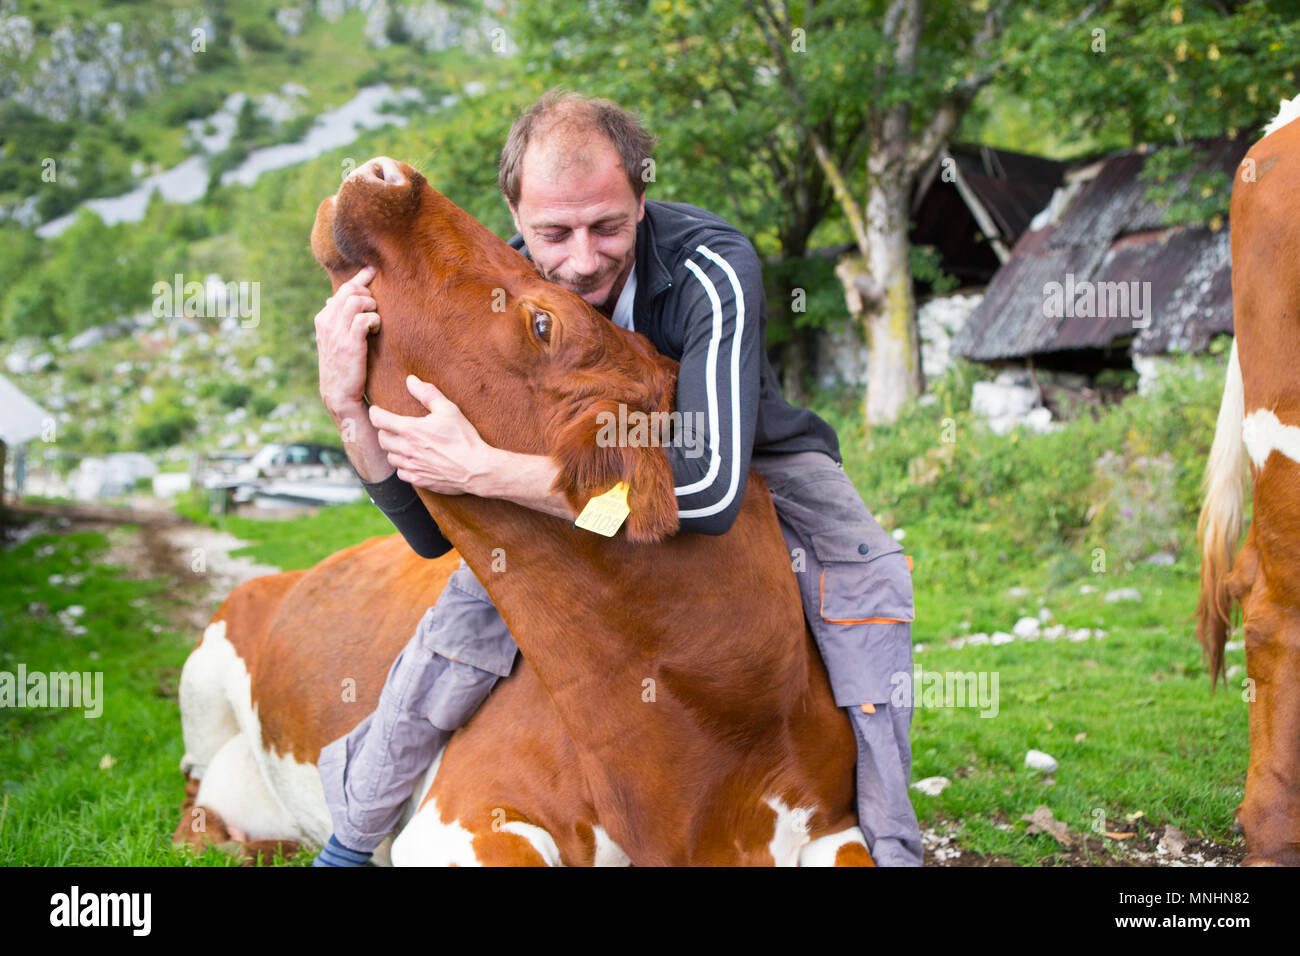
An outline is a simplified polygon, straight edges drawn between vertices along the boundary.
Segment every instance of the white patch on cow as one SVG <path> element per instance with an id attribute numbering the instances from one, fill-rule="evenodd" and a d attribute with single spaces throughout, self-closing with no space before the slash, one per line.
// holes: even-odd
<path id="1" fill-rule="evenodd" d="M 391 861 L 394 867 L 427 866 L 482 866 L 472 848 L 473 834 L 454 821 L 445 824 L 437 808 L 436 799 L 430 798 L 423 808 L 419 806 L 436 776 L 445 751 L 445 745 L 423 777 L 422 785 L 416 789 L 412 797 L 411 807 L 415 809 L 414 815 L 392 842 Z"/>
<path id="2" fill-rule="evenodd" d="M 198 803 L 203 806 L 205 790 L 229 801 L 227 811 L 213 806 L 228 823 L 244 831 L 250 839 L 283 839 L 324 845 L 333 829 L 316 765 L 296 761 L 289 756 L 270 753 L 263 748 L 260 721 L 251 701 L 251 679 L 246 666 L 226 637 L 226 621 L 209 624 L 201 644 L 190 656 L 181 674 L 180 701 L 186 752 L 181 765 L 201 782 Z M 238 746 L 218 764 L 217 757 L 236 735 L 243 735 L 248 759 L 238 758 Z M 266 833 L 266 821 L 276 820 L 287 829 Z M 230 799 L 242 786 L 247 792 L 242 799 Z M 251 778 L 252 767 L 257 769 L 259 779 Z M 222 774 L 222 779 L 213 779 L 213 772 Z"/>
<path id="3" fill-rule="evenodd" d="M 1276 450 L 1294 461 L 1300 462 L 1300 427 L 1283 424 L 1272 410 L 1259 409 L 1246 416 L 1242 428 L 1242 440 L 1252 461 L 1258 469 L 1262 469 L 1271 452 Z"/>
<path id="4" fill-rule="evenodd" d="M 1289 100 L 1281 100 L 1279 112 L 1269 124 L 1264 128 L 1263 135 L 1267 136 L 1292 122 L 1300 117 L 1300 94 Z"/>
<path id="5" fill-rule="evenodd" d="M 810 821 L 816 807 L 789 809 L 780 797 L 771 797 L 764 802 L 776 812 L 774 835 L 769 844 L 769 849 L 776 866 L 796 866 L 799 862 L 800 850 L 810 842 Z"/>
<path id="6" fill-rule="evenodd" d="M 200 781 L 204 778 L 207 768 L 221 748 L 240 731 L 234 713 L 226 696 L 224 674 L 229 665 L 227 650 L 230 646 L 225 640 L 226 624 L 224 620 L 209 624 L 200 645 L 187 658 L 180 677 L 179 698 L 185 751 L 180 768 L 182 772 Z"/>
<path id="7" fill-rule="evenodd" d="M 835 867 L 838 851 L 843 846 L 855 842 L 866 848 L 867 844 L 862 830 L 857 825 L 846 830 L 814 839 L 802 848 L 799 857 L 799 865 L 803 867 Z"/>
<path id="8" fill-rule="evenodd" d="M 244 832 L 249 840 L 276 839 L 297 831 L 267 788 L 248 738 L 242 732 L 229 739 L 210 762 L 197 794 L 196 805 L 215 811 L 229 825 L 237 827 Z"/>
<path id="9" fill-rule="evenodd" d="M 593 866 L 629 866 L 631 862 L 628 855 L 608 834 L 601 826 L 597 825 L 593 827 L 596 845 Z"/>
<path id="10" fill-rule="evenodd" d="M 522 821 L 508 821 L 501 825 L 500 830 L 521 836 L 530 844 L 549 866 L 556 867 L 562 866 L 559 850 L 552 835 L 542 827 Z"/>

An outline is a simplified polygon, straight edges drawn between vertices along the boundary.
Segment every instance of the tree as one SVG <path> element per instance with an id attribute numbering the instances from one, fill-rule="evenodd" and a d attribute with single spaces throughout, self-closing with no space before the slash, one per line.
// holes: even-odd
<path id="1" fill-rule="evenodd" d="M 522 3 L 517 21 L 526 63 L 556 81 L 582 76 L 583 92 L 599 92 L 642 112 L 663 140 L 658 195 L 730 203 L 732 219 L 762 243 L 765 236 L 786 256 L 802 255 L 813 232 L 838 236 L 830 225 L 845 229 L 855 248 L 837 266 L 849 311 L 865 334 L 871 354 L 865 415 L 869 423 L 888 422 L 922 386 L 908 241 L 908 206 L 917 177 L 954 135 L 980 92 L 994 84 L 1015 92 L 1040 110 L 1042 124 L 1072 129 L 1119 148 L 1142 142 L 1177 142 L 1259 122 L 1295 91 L 1288 53 L 1298 46 L 1296 4 L 1219 0 L 1171 5 L 1165 0 L 1100 0 L 1087 6 L 1053 0 L 1014 4 L 1001 0 L 720 0 L 705 7 L 678 0 L 653 0 L 647 5 L 598 0 L 562 9 L 534 0 Z"/>
<path id="2" fill-rule="evenodd" d="M 558 77 L 579 74 L 623 104 L 642 108 L 662 137 L 672 163 L 689 164 L 692 194 L 730 198 L 738 225 L 773 235 L 783 256 L 803 256 L 812 233 L 835 211 L 842 217 L 856 250 L 837 269 L 851 315 L 864 331 L 872 357 L 866 410 L 868 421 L 889 421 L 922 384 L 908 243 L 908 206 L 914 181 L 950 135 L 975 94 L 992 76 L 1006 3 L 939 3 L 927 24 L 921 0 L 830 0 L 793 4 L 786 0 L 723 0 L 703 8 L 676 0 L 662 0 L 637 8 L 612 0 L 593 0 L 560 19 L 540 4 L 522 4 L 519 22 L 530 45 L 524 58 Z M 760 197 L 744 206 L 745 195 Z"/>

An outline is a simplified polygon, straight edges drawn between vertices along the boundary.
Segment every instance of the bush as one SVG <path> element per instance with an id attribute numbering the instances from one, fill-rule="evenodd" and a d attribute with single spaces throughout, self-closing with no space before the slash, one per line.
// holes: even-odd
<path id="1" fill-rule="evenodd" d="M 233 383 L 227 383 L 220 386 L 216 393 L 218 401 L 222 406 L 232 409 L 245 407 L 248 403 L 253 391 L 249 385 Z"/>
<path id="2" fill-rule="evenodd" d="M 144 450 L 164 449 L 180 444 L 196 424 L 194 416 L 187 412 L 178 412 L 138 427 L 136 431 L 136 439 L 140 448 Z"/>
<path id="3" fill-rule="evenodd" d="M 279 404 L 277 400 L 269 396 L 263 395 L 258 395 L 253 397 L 250 407 L 251 412 L 256 416 L 261 417 L 265 417 Z"/>

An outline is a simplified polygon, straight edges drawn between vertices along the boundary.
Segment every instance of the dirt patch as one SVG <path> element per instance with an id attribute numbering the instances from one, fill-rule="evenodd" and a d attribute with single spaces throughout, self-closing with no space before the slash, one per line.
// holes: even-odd
<path id="1" fill-rule="evenodd" d="M 245 557 L 231 557 L 231 553 L 247 544 L 229 534 L 189 522 L 163 506 L 138 504 L 124 508 L 68 504 L 21 508 L 52 531 L 105 531 L 111 543 L 104 562 L 122 567 L 131 579 L 162 578 L 169 583 L 169 608 L 175 625 L 199 634 L 219 606 L 234 588 L 251 578 L 280 572 L 278 567 L 257 563 Z"/>
<path id="2" fill-rule="evenodd" d="M 1121 838 L 1103 837 L 1072 830 L 1073 843 L 1071 847 L 1057 846 L 1055 851 L 1042 857 L 1039 865 L 1081 867 L 1239 867 L 1246 854 L 1244 839 L 1238 838 L 1234 843 L 1224 844 L 1203 838 L 1190 838 L 1173 853 L 1168 843 L 1161 845 L 1166 828 L 1141 821 L 1113 826 L 1110 833 L 1133 835 Z M 985 856 L 962 847 L 962 826 L 954 821 L 939 821 L 933 826 L 922 831 L 926 866 L 957 867 L 1018 866 L 1016 862 L 997 856 Z M 1015 826 L 999 813 L 993 818 L 998 829 L 1011 829 Z M 1044 834 L 1037 838 L 1050 842 L 1053 838 Z"/>

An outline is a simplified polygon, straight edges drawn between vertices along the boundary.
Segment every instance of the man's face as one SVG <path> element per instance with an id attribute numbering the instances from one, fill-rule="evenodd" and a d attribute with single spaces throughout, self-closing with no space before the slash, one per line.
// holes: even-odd
<path id="1" fill-rule="evenodd" d="M 519 204 L 510 207 L 516 225 L 543 276 L 577 293 L 592 306 L 607 313 L 613 308 L 612 293 L 620 290 L 634 260 L 636 228 L 644 213 L 644 197 L 635 197 L 615 148 L 605 140 L 583 145 L 584 159 L 575 160 L 566 144 L 545 139 L 531 143 L 523 156 Z"/>

